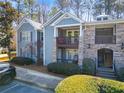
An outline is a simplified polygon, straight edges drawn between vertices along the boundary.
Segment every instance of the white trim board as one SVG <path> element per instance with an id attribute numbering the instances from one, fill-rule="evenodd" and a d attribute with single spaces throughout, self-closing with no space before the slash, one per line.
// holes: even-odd
<path id="1" fill-rule="evenodd" d="M 62 25 L 61 25 L 54 26 L 58 28 L 59 27 L 67 27 L 76 26 L 80 26 L 80 22 L 79 24 L 74 24 Z"/>
<path id="2" fill-rule="evenodd" d="M 41 24 L 41 29 L 34 26 L 33 23 L 32 24 L 29 20 L 31 19 L 28 19 L 24 18 L 19 24 L 16 28 L 16 31 L 20 30 L 19 29 L 24 23 L 28 23 L 33 27 L 35 31 L 40 30 L 42 30 L 42 26 Z M 39 22 L 38 24 L 40 24 Z M 31 21 L 32 21 L 33 20 L 31 20 Z"/>
<path id="3" fill-rule="evenodd" d="M 75 16 L 69 13 L 64 13 L 63 15 L 59 17 L 56 21 L 51 24 L 51 26 L 54 26 L 58 23 L 64 19 L 71 18 L 79 22 L 79 23 L 83 23 L 85 22 Z"/>
<path id="4" fill-rule="evenodd" d="M 45 51 L 45 28 L 43 26 L 43 65 L 45 66 L 46 65 L 45 58 L 46 58 L 45 55 L 46 54 Z"/>
<path id="5" fill-rule="evenodd" d="M 112 19 L 114 20 L 101 21 L 89 22 L 84 23 L 86 24 L 82 24 L 87 26 L 91 25 L 102 25 L 106 24 L 104 25 L 111 24 L 124 23 L 124 19 L 115 19 L 117 20 Z"/>
<path id="6" fill-rule="evenodd" d="M 63 13 L 63 11 L 61 9 L 59 12 L 54 15 L 54 16 L 49 19 L 48 20 L 47 22 L 43 24 L 43 26 L 47 26 L 51 21 L 55 19 L 58 14 Z"/>

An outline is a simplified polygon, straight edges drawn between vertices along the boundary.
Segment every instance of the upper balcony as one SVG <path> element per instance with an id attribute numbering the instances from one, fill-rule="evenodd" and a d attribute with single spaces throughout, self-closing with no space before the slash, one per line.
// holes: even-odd
<path id="1" fill-rule="evenodd" d="M 57 37 L 57 47 L 62 48 L 70 48 L 75 49 L 73 48 L 78 48 L 79 42 L 79 37 Z"/>

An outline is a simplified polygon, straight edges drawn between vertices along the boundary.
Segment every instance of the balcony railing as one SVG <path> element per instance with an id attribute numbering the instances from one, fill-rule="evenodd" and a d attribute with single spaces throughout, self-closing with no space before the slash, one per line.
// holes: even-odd
<path id="1" fill-rule="evenodd" d="M 95 36 L 95 43 L 98 44 L 115 44 L 116 42 L 116 36 Z"/>
<path id="2" fill-rule="evenodd" d="M 79 41 L 79 37 L 57 37 L 57 47 L 61 47 L 72 48 L 78 48 Z"/>

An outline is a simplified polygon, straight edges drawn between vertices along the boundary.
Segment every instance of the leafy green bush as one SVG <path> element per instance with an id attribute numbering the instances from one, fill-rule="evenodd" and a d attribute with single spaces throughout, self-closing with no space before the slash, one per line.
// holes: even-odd
<path id="1" fill-rule="evenodd" d="M 18 65 L 29 65 L 34 63 L 34 62 L 31 58 L 21 57 L 15 57 L 13 58 L 12 58 L 10 62 Z"/>
<path id="2" fill-rule="evenodd" d="M 47 65 L 47 67 L 48 71 L 60 74 L 67 75 L 72 75 L 81 73 L 80 67 L 78 65 L 71 63 L 51 63 Z"/>
<path id="3" fill-rule="evenodd" d="M 92 59 L 88 58 L 84 58 L 83 63 L 82 67 L 83 65 L 82 69 L 82 72 L 85 74 L 91 75 L 95 75 L 96 71 L 96 65 L 94 61 Z"/>
<path id="4" fill-rule="evenodd" d="M 117 81 L 106 79 L 96 77 L 83 75 L 76 75 L 69 77 L 65 79 L 59 83 L 55 90 L 55 93 L 124 93 L 124 83 Z"/>
<path id="5" fill-rule="evenodd" d="M 124 81 L 124 67 L 120 67 L 119 70 L 118 68 L 116 72 L 119 80 Z"/>

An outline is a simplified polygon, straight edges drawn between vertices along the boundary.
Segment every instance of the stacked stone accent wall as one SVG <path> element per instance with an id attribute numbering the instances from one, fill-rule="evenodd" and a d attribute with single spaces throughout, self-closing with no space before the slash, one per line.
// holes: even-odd
<path id="1" fill-rule="evenodd" d="M 124 49 L 121 49 L 121 44 L 124 43 L 124 23 L 122 24 L 117 24 L 116 27 L 116 49 L 115 50 L 117 51 L 114 51 L 114 56 L 117 67 L 119 67 L 123 66 L 124 68 Z"/>
<path id="2" fill-rule="evenodd" d="M 87 26 L 85 31 L 84 32 L 84 58 L 91 58 L 95 60 L 97 53 L 96 55 L 96 50 L 97 49 L 93 48 L 95 43 L 95 26 Z M 89 49 L 89 45 L 90 43 L 90 47 Z"/>
<path id="3" fill-rule="evenodd" d="M 78 55 L 79 55 L 78 58 L 78 64 L 81 65 L 82 65 L 83 59 L 83 55 L 84 57 L 83 52 L 83 38 L 85 37 L 82 36 L 80 37 L 79 38 L 79 42 Z"/>
<path id="4" fill-rule="evenodd" d="M 57 49 L 56 44 L 56 40 L 55 36 L 53 40 L 53 44 L 52 57 L 52 62 L 56 62 L 57 60 Z"/>
<path id="5" fill-rule="evenodd" d="M 124 49 L 121 49 L 121 43 L 124 42 L 124 24 L 116 24 L 116 44 L 95 44 L 95 26 L 87 26 L 85 31 L 84 32 L 84 58 L 91 58 L 95 60 L 96 62 L 96 64 L 98 64 L 97 62 L 98 60 L 97 53 L 99 49 L 105 48 L 113 50 L 113 62 L 116 63 L 117 67 L 124 66 Z M 90 48 L 88 48 L 88 46 L 90 43 Z"/>

